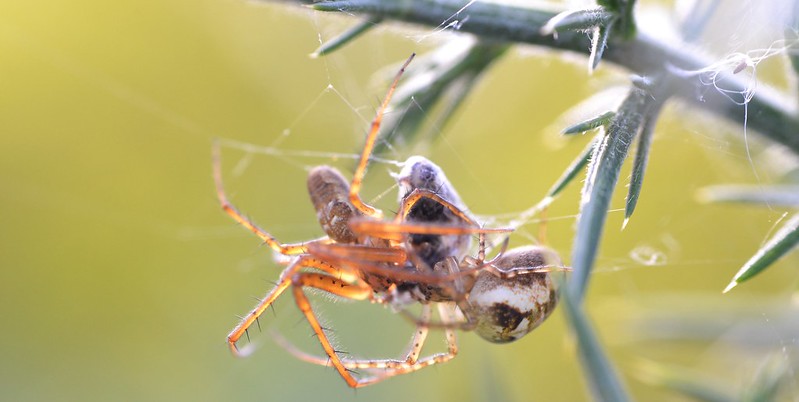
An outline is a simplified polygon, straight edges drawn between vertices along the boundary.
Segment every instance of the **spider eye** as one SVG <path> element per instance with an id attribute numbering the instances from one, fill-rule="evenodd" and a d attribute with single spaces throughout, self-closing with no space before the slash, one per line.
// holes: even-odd
<path id="1" fill-rule="evenodd" d="M 510 250 L 494 264 L 507 275 L 500 276 L 485 270 L 479 275 L 469 295 L 469 310 L 467 314 L 476 324 L 475 332 L 484 339 L 497 343 L 505 343 L 515 341 L 530 332 L 542 323 L 553 311 L 557 302 L 557 294 L 554 282 L 549 272 L 530 272 L 525 269 L 559 266 L 560 261 L 556 253 L 550 249 L 538 246 L 529 246 Z M 514 269 L 520 272 L 513 276 Z"/>

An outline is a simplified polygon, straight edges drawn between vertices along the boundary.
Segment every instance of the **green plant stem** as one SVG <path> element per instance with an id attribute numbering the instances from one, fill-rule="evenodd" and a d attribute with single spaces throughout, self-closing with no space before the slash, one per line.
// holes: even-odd
<path id="1" fill-rule="evenodd" d="M 605 134 L 594 151 L 584 184 L 572 253 L 573 272 L 567 290 L 574 301 L 581 301 L 584 297 L 598 251 L 610 203 L 624 160 L 633 141 L 639 132 L 644 121 L 650 115 L 655 104 L 661 102 L 661 92 L 657 90 L 666 86 L 665 81 L 659 81 L 655 93 L 632 87 Z"/>
<path id="2" fill-rule="evenodd" d="M 459 32 L 471 33 L 483 38 L 528 44 L 581 53 L 588 55 L 591 40 L 582 33 L 560 31 L 557 36 L 539 34 L 540 30 L 557 12 L 505 4 L 481 2 L 468 3 L 462 0 L 356 0 L 328 1 L 310 4 L 308 0 L 293 0 L 318 10 L 368 14 L 375 17 L 418 24 L 440 29 L 456 24 Z M 639 31 L 634 38 L 627 40 L 610 39 L 603 59 L 623 67 L 641 76 L 664 72 L 675 85 L 671 89 L 675 95 L 719 116 L 737 123 L 743 123 L 743 108 L 712 87 L 706 86 L 706 77 L 690 73 L 705 69 L 715 62 L 689 51 L 690 47 L 673 41 L 664 42 Z M 785 98 L 761 85 L 748 104 L 748 127 L 770 139 L 784 145 L 799 155 L 799 122 Z M 723 83 L 725 89 L 742 93 L 746 91 L 747 83 L 731 71 L 719 71 L 715 78 L 716 82 Z"/>
<path id="3" fill-rule="evenodd" d="M 562 301 L 567 319 L 577 343 L 577 351 L 594 401 L 609 402 L 624 402 L 630 400 L 624 385 L 604 350 L 592 326 L 583 310 L 583 306 L 579 301 L 573 300 L 568 291 L 563 293 Z"/>

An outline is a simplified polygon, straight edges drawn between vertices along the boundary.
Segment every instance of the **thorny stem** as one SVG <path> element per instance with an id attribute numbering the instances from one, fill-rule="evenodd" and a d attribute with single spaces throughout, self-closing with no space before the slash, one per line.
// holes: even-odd
<path id="1" fill-rule="evenodd" d="M 581 33 L 559 31 L 557 37 L 540 35 L 540 28 L 558 12 L 490 2 L 469 2 L 462 0 L 350 0 L 315 2 L 304 0 L 291 0 L 298 3 L 307 4 L 316 10 L 367 14 L 377 18 L 414 23 L 440 29 L 452 29 L 476 35 L 484 39 L 523 43 L 586 54 L 590 52 L 590 38 Z M 744 109 L 714 88 L 708 86 L 701 74 L 686 74 L 681 72 L 702 70 L 715 62 L 690 51 L 689 45 L 659 40 L 639 30 L 632 40 L 611 39 L 602 58 L 643 76 L 664 72 L 675 85 L 672 89 L 676 96 L 733 122 L 742 123 Z M 750 128 L 799 154 L 799 125 L 799 121 L 788 102 L 775 92 L 761 85 L 748 104 L 748 124 Z M 744 93 L 747 89 L 747 83 L 731 71 L 720 71 L 715 78 L 716 82 L 723 83 L 726 90 Z"/>

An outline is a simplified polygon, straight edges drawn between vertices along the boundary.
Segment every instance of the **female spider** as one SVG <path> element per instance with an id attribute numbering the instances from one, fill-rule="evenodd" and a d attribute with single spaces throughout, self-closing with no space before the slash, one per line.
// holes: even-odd
<path id="1" fill-rule="evenodd" d="M 223 210 L 237 222 L 253 232 L 275 251 L 289 258 L 277 284 L 229 334 L 227 340 L 230 350 L 240 356 L 237 342 L 268 307 L 290 287 L 296 303 L 315 333 L 325 353 L 325 357 L 309 356 L 283 341 L 288 350 L 305 360 L 334 367 L 349 386 L 358 387 L 452 359 L 457 354 L 457 345 L 453 329 L 475 330 L 481 337 L 493 342 L 508 342 L 519 338 L 540 324 L 554 309 L 557 297 L 550 271 L 562 270 L 558 256 L 551 250 L 537 246 L 516 248 L 485 262 L 485 235 L 489 233 L 508 233 L 510 229 L 482 228 L 468 213 L 460 198 L 439 167 L 423 157 L 410 157 L 396 178 L 401 188 L 399 212 L 393 221 L 384 221 L 382 212 L 360 200 L 360 190 L 385 110 L 404 70 L 415 55 L 411 55 L 397 74 L 373 121 L 351 182 L 347 182 L 336 169 L 326 166 L 315 167 L 308 175 L 308 190 L 325 237 L 298 244 L 284 244 L 241 214 L 227 198 L 223 186 L 218 143 L 213 148 L 213 171 L 217 195 Z M 418 301 L 422 308 L 409 349 L 403 359 L 353 359 L 342 357 L 333 347 L 319 322 L 305 293 L 304 288 L 314 288 L 345 298 L 401 306 Z M 430 326 L 443 326 L 448 345 L 448 352 L 419 357 Z M 480 248 L 476 259 L 466 255 L 473 234 L 480 235 Z M 432 303 L 438 304 L 440 323 L 431 323 Z M 352 369 L 365 369 L 373 375 L 364 377 L 355 376 Z"/>

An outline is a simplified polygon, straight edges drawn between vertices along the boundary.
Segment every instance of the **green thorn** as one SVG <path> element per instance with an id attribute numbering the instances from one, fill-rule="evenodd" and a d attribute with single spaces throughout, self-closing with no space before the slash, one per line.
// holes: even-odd
<path id="1" fill-rule="evenodd" d="M 608 111 L 598 116 L 593 118 L 576 124 L 568 127 L 564 129 L 561 133 L 564 135 L 568 135 L 582 133 L 606 125 L 615 117 L 616 113 L 613 111 Z"/>

